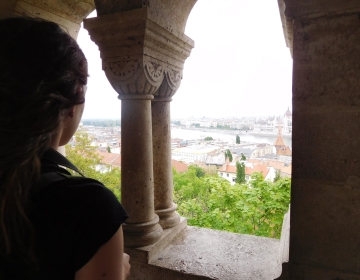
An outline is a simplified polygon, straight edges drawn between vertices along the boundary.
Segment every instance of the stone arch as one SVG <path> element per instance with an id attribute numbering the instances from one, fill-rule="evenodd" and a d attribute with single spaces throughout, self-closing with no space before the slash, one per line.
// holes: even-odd
<path id="1" fill-rule="evenodd" d="M 36 18 L 40 18 L 55 22 L 68 32 L 72 37 L 76 39 L 82 22 L 95 8 L 94 0 L 63 0 L 59 1 L 51 0 L 42 1 L 34 0 L 12 0 L 8 1 L 0 1 L 0 19 L 16 16 L 26 16 Z"/>

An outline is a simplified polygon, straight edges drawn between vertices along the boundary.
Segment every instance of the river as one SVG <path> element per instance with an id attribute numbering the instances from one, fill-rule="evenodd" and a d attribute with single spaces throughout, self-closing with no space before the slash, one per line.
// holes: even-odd
<path id="1" fill-rule="evenodd" d="M 273 145 L 277 139 L 277 135 L 265 135 L 267 136 L 250 134 L 245 132 L 240 132 L 229 130 L 210 129 L 202 128 L 197 129 L 193 129 L 171 128 L 171 138 L 178 138 L 186 140 L 199 139 L 207 137 L 211 137 L 215 140 L 222 140 L 235 143 L 236 135 L 239 135 L 241 143 L 245 142 L 258 143 L 265 143 Z M 291 147 L 292 143 L 291 137 L 287 136 L 283 136 L 283 141 L 284 139 L 285 144 Z"/>

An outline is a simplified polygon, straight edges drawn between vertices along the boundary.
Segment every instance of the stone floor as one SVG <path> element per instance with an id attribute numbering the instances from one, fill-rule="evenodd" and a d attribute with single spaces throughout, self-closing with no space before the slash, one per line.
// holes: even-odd
<path id="1" fill-rule="evenodd" d="M 235 280 L 271 280 L 277 278 L 281 273 L 281 267 L 279 260 L 279 240 L 275 239 L 245 235 L 188 226 L 181 238 L 174 241 L 163 250 L 156 254 L 148 264 L 183 273 L 189 275 L 195 275 L 204 276 L 208 279 Z"/>

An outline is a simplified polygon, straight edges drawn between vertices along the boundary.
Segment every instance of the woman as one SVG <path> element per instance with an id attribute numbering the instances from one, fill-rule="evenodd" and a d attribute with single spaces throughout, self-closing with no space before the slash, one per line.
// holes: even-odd
<path id="1" fill-rule="evenodd" d="M 127 214 L 113 194 L 99 182 L 91 179 L 73 176 L 59 165 L 73 167 L 70 163 L 55 150 L 69 142 L 78 127 L 84 108 L 87 77 L 87 61 L 77 43 L 56 24 L 40 20 L 25 18 L 0 19 L 0 222 L 0 279 L 52 279 L 74 279 L 78 280 L 107 279 L 125 279 L 129 273 L 129 256 L 123 253 L 123 236 L 121 224 L 126 220 Z"/>

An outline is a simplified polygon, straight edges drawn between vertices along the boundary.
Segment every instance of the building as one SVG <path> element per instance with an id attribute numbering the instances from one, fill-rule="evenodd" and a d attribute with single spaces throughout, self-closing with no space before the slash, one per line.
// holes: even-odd
<path id="1" fill-rule="evenodd" d="M 282 136 L 282 128 L 280 125 L 278 128 L 278 135 L 274 145 L 276 150 L 276 155 L 291 156 L 292 154 L 291 150 L 284 142 Z"/>
<path id="2" fill-rule="evenodd" d="M 360 38 L 359 20 L 360 0 L 314 0 L 310 1 L 278 0 L 281 21 L 286 43 L 293 60 L 292 173 L 291 215 L 286 217 L 281 241 L 251 236 L 234 235 L 186 226 L 186 219 L 180 218 L 172 201 L 171 166 L 171 149 L 169 133 L 164 132 L 164 127 L 170 127 L 169 101 L 179 87 L 185 61 L 194 45 L 194 41 L 184 34 L 187 19 L 196 0 L 149 0 L 145 1 L 109 0 L 64 0 L 60 1 L 40 0 L 0 0 L 0 18 L 27 15 L 56 21 L 75 38 L 82 22 L 93 40 L 98 44 L 103 62 L 103 68 L 127 111 L 122 109 L 122 195 L 125 207 L 130 213 L 131 221 L 123 226 L 126 250 L 131 255 L 132 265 L 131 279 L 194 279 L 227 276 L 234 271 L 239 271 L 234 279 L 245 279 L 244 275 L 263 275 L 267 279 L 277 278 L 281 273 L 280 280 L 329 279 L 342 279 L 347 280 L 360 278 L 359 263 L 360 196 L 359 187 L 360 152 L 358 146 L 360 126 L 359 115 L 360 58 L 359 54 Z M 97 18 L 86 19 L 87 15 L 97 7 Z M 182 244 L 171 242 L 177 237 L 182 237 Z M 277 267 L 283 262 L 282 272 L 277 273 Z M 262 21 L 254 10 L 254 20 Z M 245 256 L 241 261 L 235 262 L 237 256 Z M 224 267 L 229 263 L 235 263 L 236 267 Z M 262 48 L 266 49 L 266 37 Z M 205 30 L 208 24 L 202 21 Z M 218 0 L 219 9 L 223 2 Z"/>
<path id="3" fill-rule="evenodd" d="M 273 182 L 275 177 L 276 173 L 275 169 L 273 167 L 261 164 L 246 164 L 245 171 L 245 178 L 247 182 L 251 181 L 251 177 L 255 172 L 257 173 L 261 173 L 266 181 Z"/>
<path id="4" fill-rule="evenodd" d="M 220 177 L 225 179 L 229 181 L 232 185 L 236 184 L 236 166 L 233 162 L 233 164 L 225 164 L 218 170 L 218 174 Z"/>
<path id="5" fill-rule="evenodd" d="M 96 171 L 100 171 L 101 173 L 105 173 L 109 171 L 113 168 L 117 168 L 121 169 L 121 155 L 119 154 L 106 152 L 98 151 L 97 149 L 96 153 L 101 159 L 102 164 L 95 167 Z"/>
<path id="6" fill-rule="evenodd" d="M 174 160 L 172 160 L 172 167 L 179 173 L 186 172 L 188 170 L 188 166 L 182 162 Z"/>
<path id="7" fill-rule="evenodd" d="M 210 145 L 191 145 L 193 146 L 189 146 L 180 148 L 176 148 L 172 150 L 172 157 L 173 159 L 187 163 L 207 162 L 206 161 L 208 155 L 216 154 L 220 149 L 221 148 L 216 146 Z"/>
<path id="8" fill-rule="evenodd" d="M 276 134 L 280 128 L 282 129 L 282 133 L 285 135 L 291 135 L 292 133 L 292 114 L 288 107 L 286 112 L 281 116 L 271 116 L 267 118 L 262 118 L 257 120 L 254 125 L 254 129 L 253 132 L 265 133 L 272 134 Z"/>

